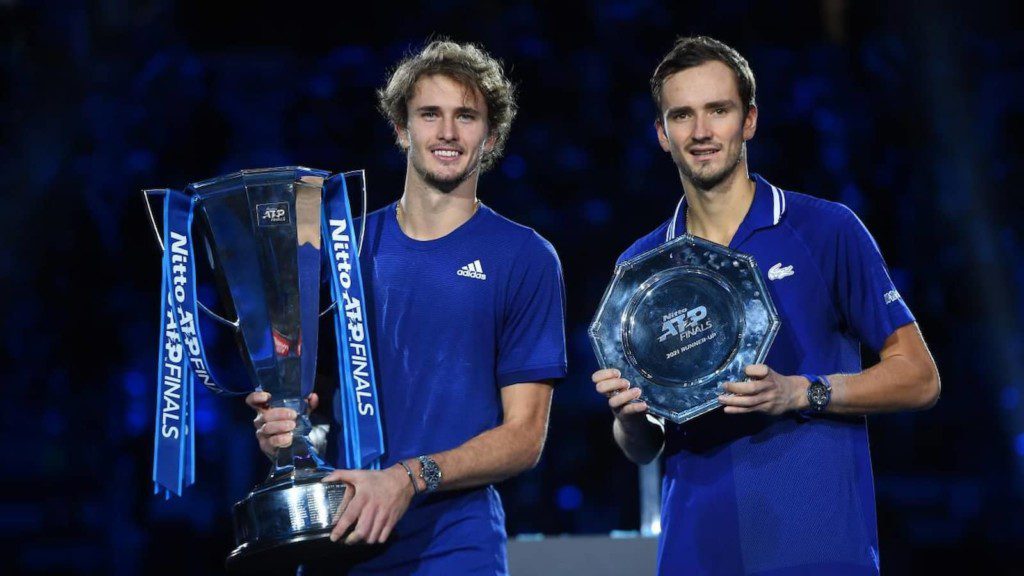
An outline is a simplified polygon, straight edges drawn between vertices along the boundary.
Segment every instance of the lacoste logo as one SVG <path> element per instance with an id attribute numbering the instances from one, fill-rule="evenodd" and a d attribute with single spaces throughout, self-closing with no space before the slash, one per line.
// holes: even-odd
<path id="1" fill-rule="evenodd" d="M 486 280 L 487 276 L 484 273 L 481 266 L 480 260 L 475 260 L 475 261 L 460 268 L 457 272 L 457 275 L 482 280 Z"/>
<path id="2" fill-rule="evenodd" d="M 768 272 L 768 279 L 773 281 L 782 279 L 786 277 L 794 275 L 795 273 L 792 264 L 783 268 L 780 261 L 771 267 Z"/>

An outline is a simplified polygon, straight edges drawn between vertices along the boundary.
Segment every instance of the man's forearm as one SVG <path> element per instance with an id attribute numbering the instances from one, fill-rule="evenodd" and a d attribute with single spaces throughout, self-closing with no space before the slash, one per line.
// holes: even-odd
<path id="1" fill-rule="evenodd" d="M 432 455 L 442 473 L 441 490 L 470 488 L 499 482 L 534 467 L 539 460 L 546 437 L 552 392 L 552 386 L 547 383 L 520 383 L 502 388 L 503 423 L 472 438 L 456 448 Z M 408 462 L 418 475 L 421 466 L 414 459 Z M 420 488 L 424 487 L 422 479 L 417 481 Z"/>
<path id="2" fill-rule="evenodd" d="M 937 373 L 926 370 L 900 359 L 892 359 L 880 363 L 858 374 L 836 374 L 828 377 L 833 387 L 832 399 L 826 411 L 841 414 L 868 414 L 927 409 L 934 405 L 939 396 L 939 383 Z"/>
<path id="3" fill-rule="evenodd" d="M 613 420 L 613 435 L 616 442 L 630 461 L 639 464 L 647 464 L 659 456 L 664 444 L 664 432 L 663 428 L 647 419 L 646 415 L 636 415 L 636 420 L 633 424 L 625 425 L 618 417 Z"/>
<path id="4" fill-rule="evenodd" d="M 546 434 L 546 418 L 543 424 L 506 423 L 477 435 L 459 447 L 433 455 L 443 475 L 440 490 L 452 490 L 470 488 L 495 483 L 516 475 L 535 466 L 541 455 Z M 418 461 L 415 465 L 417 471 L 419 466 Z"/>
<path id="5" fill-rule="evenodd" d="M 826 411 L 843 414 L 865 414 L 927 409 L 934 405 L 939 396 L 940 384 L 938 372 L 916 325 L 908 325 L 897 330 L 890 338 L 882 352 L 880 362 L 868 369 L 856 374 L 839 374 L 828 376 L 832 386 L 832 399 Z"/>

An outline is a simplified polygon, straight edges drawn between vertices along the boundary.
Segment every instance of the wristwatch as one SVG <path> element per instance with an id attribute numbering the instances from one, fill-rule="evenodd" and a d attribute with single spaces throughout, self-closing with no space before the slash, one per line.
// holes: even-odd
<path id="1" fill-rule="evenodd" d="M 818 376 L 804 375 L 810 382 L 807 392 L 807 397 L 810 409 L 816 412 L 823 412 L 830 402 L 832 389 L 829 381 L 827 377 L 823 375 Z"/>
<path id="2" fill-rule="evenodd" d="M 424 482 L 426 486 L 426 492 L 429 493 L 436 491 L 439 487 L 442 480 L 442 472 L 438 465 L 430 456 L 423 455 L 418 457 L 421 466 L 420 477 Z"/>

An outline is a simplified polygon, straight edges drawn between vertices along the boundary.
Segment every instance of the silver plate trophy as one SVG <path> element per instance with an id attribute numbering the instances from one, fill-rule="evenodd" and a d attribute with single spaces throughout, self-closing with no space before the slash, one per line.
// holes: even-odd
<path id="1" fill-rule="evenodd" d="M 682 235 L 650 251 L 618 264 L 589 331 L 598 361 L 602 368 L 619 368 L 623 377 L 642 389 L 640 399 L 648 404 L 651 413 L 680 424 L 715 408 L 723 382 L 744 380 L 743 367 L 763 361 L 779 327 L 779 320 L 753 257 L 689 235 Z"/>
<path id="2" fill-rule="evenodd" d="M 314 386 L 320 315 L 321 260 L 324 186 L 331 173 L 300 167 L 283 167 L 239 172 L 193 184 L 187 188 L 196 230 L 195 260 L 210 264 L 221 299 L 234 321 L 221 318 L 201 304 L 203 311 L 233 329 L 253 387 L 271 393 L 271 406 L 292 408 L 299 414 L 290 447 L 278 449 L 268 476 L 232 508 L 236 546 L 225 563 L 231 572 L 250 572 L 295 565 L 304 559 L 338 553 L 343 547 L 330 542 L 328 537 L 345 492 L 344 484 L 320 482 L 333 469 L 322 460 L 309 436 L 312 429 L 306 397 Z M 363 211 L 366 206 L 364 181 Z"/>

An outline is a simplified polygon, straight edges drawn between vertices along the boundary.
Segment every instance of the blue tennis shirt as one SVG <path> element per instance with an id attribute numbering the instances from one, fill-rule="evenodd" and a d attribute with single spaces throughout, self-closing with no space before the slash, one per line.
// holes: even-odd
<path id="1" fill-rule="evenodd" d="M 382 469 L 404 459 L 449 450 L 502 423 L 501 387 L 513 384 L 560 378 L 566 375 L 563 278 L 559 261 L 551 245 L 531 229 L 505 219 L 483 204 L 467 222 L 440 239 L 425 241 L 410 239 L 397 224 L 395 203 L 368 215 L 364 244 L 360 257 L 370 316 L 386 453 Z M 415 498 L 385 547 L 351 570 L 350 574 L 506 574 L 504 512 L 498 495 L 492 485 L 472 490 L 436 493 Z M 339 448 L 338 461 L 342 458 L 337 437 L 328 437 Z"/>
<path id="2" fill-rule="evenodd" d="M 658 569 L 661 575 L 748 574 L 767 576 L 824 574 L 843 575 L 878 574 L 879 562 L 874 491 L 865 418 L 828 415 L 808 417 L 794 413 L 776 417 L 757 414 L 733 415 L 716 410 L 679 426 L 667 422 Z M 754 256 L 781 319 L 781 328 L 764 363 L 783 375 L 851 373 L 861 372 L 860 345 L 878 352 L 894 330 L 915 320 L 893 285 L 875 241 L 855 214 L 843 205 L 780 189 L 754 174 L 756 189 L 752 205 L 728 247 Z M 685 209 L 680 209 L 675 217 L 632 245 L 620 258 L 620 262 L 663 244 L 668 228 L 686 231 Z"/>

